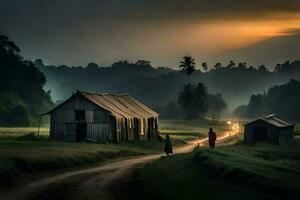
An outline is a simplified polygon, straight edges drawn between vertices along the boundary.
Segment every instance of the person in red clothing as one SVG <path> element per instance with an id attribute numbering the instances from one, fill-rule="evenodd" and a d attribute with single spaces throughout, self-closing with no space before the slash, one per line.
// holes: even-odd
<path id="1" fill-rule="evenodd" d="M 216 133 L 214 132 L 212 128 L 210 128 L 208 133 L 209 145 L 210 148 L 213 149 L 215 148 L 215 144 L 217 137 Z"/>

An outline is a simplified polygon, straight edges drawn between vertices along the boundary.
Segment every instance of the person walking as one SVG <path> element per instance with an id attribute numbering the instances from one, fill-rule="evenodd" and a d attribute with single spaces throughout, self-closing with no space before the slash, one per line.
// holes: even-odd
<path id="1" fill-rule="evenodd" d="M 217 137 L 216 133 L 214 132 L 212 128 L 210 128 L 208 134 L 209 146 L 212 150 L 213 149 L 215 148 L 215 144 Z"/>
<path id="2" fill-rule="evenodd" d="M 173 152 L 172 143 L 169 135 L 167 133 L 165 140 L 164 152 L 167 154 L 168 157 L 170 153 L 171 155 Z"/>

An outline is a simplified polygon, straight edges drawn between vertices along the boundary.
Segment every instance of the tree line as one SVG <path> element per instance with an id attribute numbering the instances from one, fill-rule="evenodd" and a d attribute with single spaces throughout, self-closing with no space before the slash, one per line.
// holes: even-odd
<path id="1" fill-rule="evenodd" d="M 42 72 L 36 68 L 33 62 L 23 59 L 20 54 L 20 50 L 18 46 L 6 36 L 0 34 L 0 126 L 31 126 L 38 123 L 39 119 L 39 115 L 45 112 L 53 106 L 50 95 L 50 92 L 45 92 L 43 88 L 46 82 L 46 78 Z"/>
<path id="2" fill-rule="evenodd" d="M 33 62 L 23 59 L 20 54 L 20 50 L 7 36 L 1 36 L 0 63 L 1 68 L 0 97 L 1 104 L 0 119 L 2 125 L 31 125 L 38 122 L 38 115 L 53 106 L 52 97 L 54 101 L 67 99 L 76 89 L 94 92 L 128 93 L 135 97 L 160 113 L 162 118 L 189 118 L 193 116 L 201 117 L 207 116 L 218 119 L 226 108 L 233 108 L 248 102 L 252 94 L 262 93 L 275 85 L 283 85 L 291 79 L 300 80 L 300 61 L 289 61 L 276 65 L 273 70 L 263 65 L 256 67 L 248 66 L 246 62 L 238 63 L 230 60 L 228 64 L 216 63 L 213 67 L 203 62 L 198 66 L 193 58 L 186 55 L 178 65 L 180 70 L 163 66 L 154 68 L 148 60 L 138 60 L 137 62 L 119 61 L 109 66 L 99 66 L 95 63 L 89 63 L 86 67 L 76 66 L 56 66 L 44 64 L 42 60 L 38 59 Z M 186 103 L 193 105 L 193 111 Z M 194 96 L 188 100 L 187 96 Z"/>
<path id="3" fill-rule="evenodd" d="M 288 82 L 288 83 L 271 87 L 268 91 L 260 94 L 253 95 L 251 96 L 248 104 L 239 106 L 234 112 L 234 116 L 241 118 L 246 118 L 251 119 L 271 114 L 278 114 L 285 118 L 295 122 L 298 122 L 300 118 L 300 81 L 293 79 Z"/>

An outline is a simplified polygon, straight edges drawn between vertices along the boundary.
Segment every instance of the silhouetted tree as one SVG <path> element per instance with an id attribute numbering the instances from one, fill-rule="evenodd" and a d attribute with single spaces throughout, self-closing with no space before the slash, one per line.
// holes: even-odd
<path id="1" fill-rule="evenodd" d="M 136 63 L 136 65 L 142 66 L 151 67 L 151 62 L 150 61 L 142 60 L 138 60 Z"/>
<path id="2" fill-rule="evenodd" d="M 207 89 L 203 83 L 198 83 L 198 85 L 197 86 L 190 84 L 185 85 L 183 90 L 180 94 L 178 99 L 178 103 L 181 107 L 182 109 L 185 113 L 185 118 L 190 119 L 200 117 L 200 118 L 204 118 L 204 116 L 208 109 L 207 94 L 208 96 Z"/>
<path id="3" fill-rule="evenodd" d="M 236 64 L 233 60 L 230 60 L 230 63 L 225 67 L 229 68 L 233 68 L 237 65 Z"/>
<path id="4" fill-rule="evenodd" d="M 0 44 L 1 48 L 3 48 L 6 52 L 7 50 L 7 53 L 17 54 L 21 51 L 20 50 L 15 44 L 12 40 L 11 42 L 8 37 L 4 35 L 0 35 Z"/>
<path id="5" fill-rule="evenodd" d="M 292 74 L 296 72 L 296 68 L 292 63 L 291 65 L 290 61 L 286 61 L 285 63 L 281 64 L 277 64 L 275 68 L 275 70 L 276 72 L 281 74 L 286 75 Z"/>
<path id="6" fill-rule="evenodd" d="M 180 62 L 180 64 L 179 68 L 183 71 L 188 75 L 192 74 L 195 70 L 195 60 L 190 56 L 186 56 L 182 58 L 184 59 Z"/>
<path id="7" fill-rule="evenodd" d="M 50 98 L 50 92 L 45 92 L 43 88 L 46 82 L 45 76 L 35 67 L 34 63 L 28 60 L 24 60 L 19 54 L 20 50 L 8 37 L 2 35 L 0 38 L 0 103 L 0 126 L 29 126 L 38 121 L 38 116 L 52 107 L 53 105 Z"/>
<path id="8" fill-rule="evenodd" d="M 242 106 L 236 109 L 235 114 L 244 116 L 246 118 L 252 118 L 261 117 L 265 115 L 274 114 L 278 114 L 286 118 L 296 122 L 300 120 L 300 111 L 299 107 L 300 103 L 300 81 L 293 79 L 287 83 L 279 86 L 275 86 L 270 88 L 267 93 L 252 95 L 249 102 L 247 106 Z"/>
<path id="9" fill-rule="evenodd" d="M 86 68 L 89 70 L 97 70 L 99 68 L 98 64 L 94 63 L 89 63 Z"/>
<path id="10" fill-rule="evenodd" d="M 221 114 L 226 108 L 227 110 L 227 105 L 223 98 L 224 97 L 220 94 L 209 94 L 208 97 L 209 111 L 211 114 L 213 119 L 221 120 L 220 119 Z"/>
<path id="11" fill-rule="evenodd" d="M 202 67 L 204 71 L 204 72 L 208 72 L 208 68 L 209 68 L 207 63 L 205 62 L 202 63 Z"/>
<path id="12" fill-rule="evenodd" d="M 221 69 L 222 68 L 222 64 L 220 63 L 216 63 L 214 66 L 215 69 Z"/>
<path id="13" fill-rule="evenodd" d="M 258 72 L 260 73 L 264 73 L 268 72 L 268 70 L 265 65 L 260 65 L 259 69 L 258 67 Z"/>
<path id="14" fill-rule="evenodd" d="M 240 62 L 238 65 L 238 69 L 242 70 L 247 68 L 247 63 L 245 62 Z"/>

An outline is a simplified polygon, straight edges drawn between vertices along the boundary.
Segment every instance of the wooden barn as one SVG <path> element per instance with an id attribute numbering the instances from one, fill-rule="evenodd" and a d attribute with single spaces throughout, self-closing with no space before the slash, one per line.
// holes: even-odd
<path id="1" fill-rule="evenodd" d="M 252 144 L 256 142 L 265 142 L 277 144 L 281 145 L 282 144 L 290 144 L 294 142 L 294 125 L 287 122 L 276 115 L 270 115 L 263 118 L 258 119 L 249 123 L 245 124 L 244 135 L 244 142 L 250 144 Z"/>
<path id="2" fill-rule="evenodd" d="M 127 94 L 99 94 L 83 92 L 78 91 L 78 92 L 58 106 L 47 113 L 50 114 L 50 138 L 55 140 L 76 141 L 117 142 L 135 140 L 150 140 L 155 138 L 158 132 L 158 113 L 157 113 Z"/>

